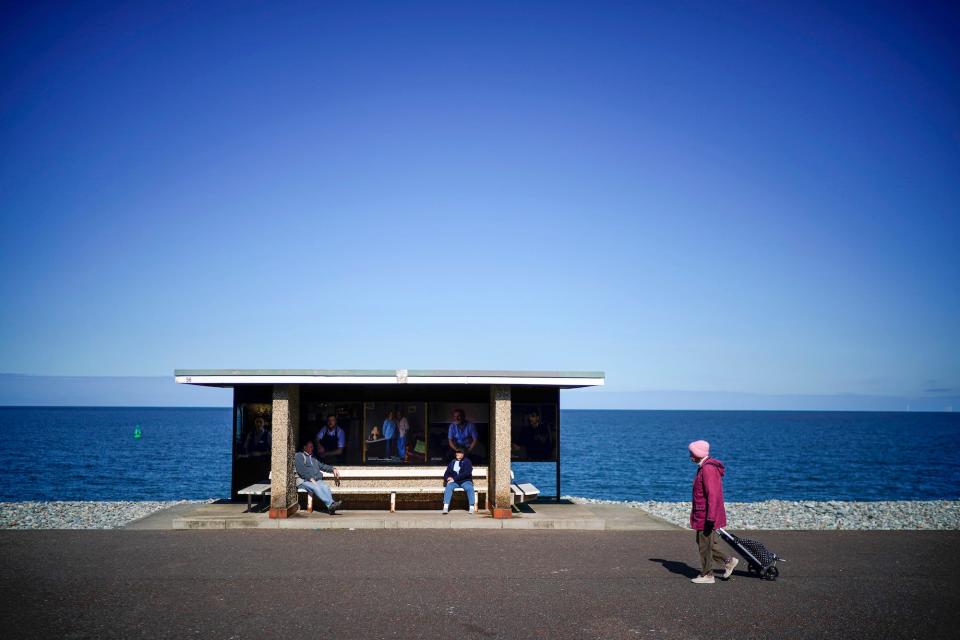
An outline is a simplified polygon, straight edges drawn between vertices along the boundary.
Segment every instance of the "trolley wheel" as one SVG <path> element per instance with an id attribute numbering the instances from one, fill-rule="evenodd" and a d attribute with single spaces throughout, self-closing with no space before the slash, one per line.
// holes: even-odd
<path id="1" fill-rule="evenodd" d="M 764 578 L 771 581 L 776 580 L 779 574 L 779 569 L 775 566 L 771 566 L 766 569 L 763 575 Z"/>

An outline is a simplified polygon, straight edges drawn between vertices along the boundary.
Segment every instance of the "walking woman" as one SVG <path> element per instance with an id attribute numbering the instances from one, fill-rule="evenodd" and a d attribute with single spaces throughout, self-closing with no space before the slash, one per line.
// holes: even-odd
<path id="1" fill-rule="evenodd" d="M 701 562 L 701 574 L 690 581 L 697 584 L 713 584 L 715 580 L 713 573 L 714 562 L 722 563 L 724 568 L 723 579 L 729 578 L 739 561 L 734 557 L 725 557 L 719 550 L 716 529 L 727 526 L 723 495 L 722 478 L 725 472 L 724 463 L 709 457 L 709 443 L 701 439 L 689 444 L 690 460 L 699 465 L 693 482 L 692 509 L 690 519 L 690 527 L 695 530 Z"/>

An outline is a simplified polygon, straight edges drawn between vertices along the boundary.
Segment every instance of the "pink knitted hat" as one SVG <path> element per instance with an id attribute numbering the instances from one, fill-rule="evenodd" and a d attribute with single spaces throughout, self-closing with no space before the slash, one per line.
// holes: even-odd
<path id="1" fill-rule="evenodd" d="M 696 458 L 703 458 L 709 456 L 709 448 L 710 446 L 708 442 L 704 440 L 699 440 L 689 444 L 688 448 L 691 454 Z"/>

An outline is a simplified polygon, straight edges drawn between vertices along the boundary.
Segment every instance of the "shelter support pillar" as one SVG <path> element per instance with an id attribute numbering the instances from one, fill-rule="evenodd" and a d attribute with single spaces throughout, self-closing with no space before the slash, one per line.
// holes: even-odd
<path id="1" fill-rule="evenodd" d="M 512 518 L 511 465 L 511 387 L 507 385 L 491 385 L 490 456 L 488 482 L 488 506 L 494 518 Z"/>
<path id="2" fill-rule="evenodd" d="M 273 388 L 272 413 L 271 491 L 269 518 L 288 518 L 298 511 L 299 505 L 294 465 L 297 434 L 299 430 L 299 411 L 300 389 L 298 384 L 276 384 Z"/>

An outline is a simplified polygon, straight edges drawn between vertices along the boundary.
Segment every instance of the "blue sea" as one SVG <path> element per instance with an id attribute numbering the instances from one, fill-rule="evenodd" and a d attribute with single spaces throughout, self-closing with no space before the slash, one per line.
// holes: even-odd
<path id="1" fill-rule="evenodd" d="M 955 448 L 960 441 L 960 413 L 896 413 L 721 411 L 622 411 L 564 410 L 561 418 L 561 494 L 614 500 L 688 500 L 694 468 L 686 453 L 686 443 L 701 438 L 712 442 L 712 454 L 726 464 L 725 493 L 728 501 L 756 501 L 768 499 L 821 500 L 960 499 L 960 469 Z M 231 469 L 231 409 L 221 408 L 5 408 L 0 408 L 0 501 L 53 500 L 166 500 L 228 497 Z M 514 464 L 517 482 L 534 482 L 545 494 L 556 494 L 556 472 L 553 463 Z M 140 424 L 143 438 L 133 439 L 134 426 Z"/>

